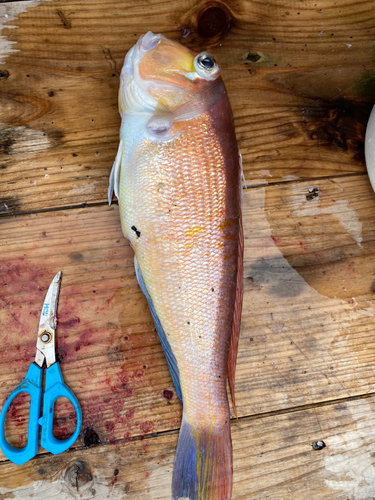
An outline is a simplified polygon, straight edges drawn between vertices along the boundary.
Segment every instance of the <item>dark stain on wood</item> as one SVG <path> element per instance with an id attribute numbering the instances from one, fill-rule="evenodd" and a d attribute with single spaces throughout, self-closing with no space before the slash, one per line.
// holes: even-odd
<path id="1" fill-rule="evenodd" d="M 357 85 L 357 91 L 361 98 L 373 104 L 375 101 L 375 73 L 368 70 L 365 70 L 363 73 L 361 78 Z"/>
<path id="2" fill-rule="evenodd" d="M 69 254 L 69 258 L 70 258 L 72 262 L 82 262 L 84 258 L 82 254 L 83 253 L 77 252 L 73 252 Z"/>
<path id="3" fill-rule="evenodd" d="M 13 163 L 12 156 L 29 153 L 33 154 L 37 147 L 38 152 L 61 145 L 63 141 L 64 135 L 60 130 L 55 129 L 45 132 L 24 126 L 13 126 L 0 129 L 0 157 L 3 157 L 3 162 L 2 169 L 5 169 L 7 163 Z"/>
<path id="4" fill-rule="evenodd" d="M 71 21 L 69 20 L 61 10 L 57 10 L 56 12 L 59 17 L 60 18 L 63 25 L 65 29 L 71 29 L 72 27 Z"/>
<path id="5" fill-rule="evenodd" d="M 15 141 L 14 138 L 14 130 L 11 128 L 7 128 L 0 130 L 0 155 L 10 155 L 12 151 L 12 147 Z"/>
<path id="6" fill-rule="evenodd" d="M 84 446 L 89 447 L 91 447 L 97 445 L 101 443 L 101 441 L 96 431 L 91 427 L 86 427 L 82 432 L 82 437 L 84 444 Z"/>
<path id="7" fill-rule="evenodd" d="M 344 99 L 338 99 L 327 102 L 318 101 L 316 108 L 304 108 L 302 123 L 303 130 L 311 141 L 318 141 L 321 146 L 325 146 L 331 148 L 338 148 L 350 154 L 355 161 L 364 164 L 364 140 L 367 122 L 373 105 Z"/>
<path id="8" fill-rule="evenodd" d="M 0 80 L 7 80 L 9 78 L 10 74 L 8 70 L 5 69 L 0 71 Z"/>

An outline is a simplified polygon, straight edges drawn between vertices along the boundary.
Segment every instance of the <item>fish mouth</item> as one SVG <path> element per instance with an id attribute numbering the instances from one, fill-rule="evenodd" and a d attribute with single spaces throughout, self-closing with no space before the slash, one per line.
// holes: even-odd
<path id="1" fill-rule="evenodd" d="M 146 53 L 155 48 L 160 43 L 162 36 L 161 34 L 154 34 L 154 33 L 150 31 L 140 37 L 137 43 L 141 52 Z"/>
<path id="2" fill-rule="evenodd" d="M 127 52 L 122 70 L 123 76 L 128 77 L 132 77 L 134 73 L 135 66 L 138 65 L 143 56 L 148 52 L 153 49 L 157 47 L 160 42 L 162 38 L 162 34 L 155 34 L 150 31 L 145 34 L 140 36 L 136 44 Z"/>

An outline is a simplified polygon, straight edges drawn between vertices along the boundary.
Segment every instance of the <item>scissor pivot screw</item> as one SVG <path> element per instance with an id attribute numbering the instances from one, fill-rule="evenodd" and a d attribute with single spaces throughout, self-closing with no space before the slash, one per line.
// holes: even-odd
<path id="1" fill-rule="evenodd" d="M 47 343 L 50 341 L 51 337 L 52 336 L 48 333 L 43 333 L 41 336 L 41 338 L 42 342 Z"/>

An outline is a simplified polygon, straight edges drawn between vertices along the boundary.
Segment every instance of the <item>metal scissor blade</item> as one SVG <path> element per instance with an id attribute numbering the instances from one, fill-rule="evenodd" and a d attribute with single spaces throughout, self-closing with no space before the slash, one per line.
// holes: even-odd
<path id="1" fill-rule="evenodd" d="M 49 287 L 44 301 L 39 324 L 36 356 L 35 361 L 42 368 L 44 359 L 45 358 L 48 367 L 54 363 L 56 359 L 55 356 L 55 337 L 57 306 L 62 274 L 60 270 L 55 276 Z"/>

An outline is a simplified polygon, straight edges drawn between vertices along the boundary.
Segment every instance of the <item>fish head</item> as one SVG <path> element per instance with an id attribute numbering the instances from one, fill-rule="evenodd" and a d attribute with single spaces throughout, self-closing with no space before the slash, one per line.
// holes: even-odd
<path id="1" fill-rule="evenodd" d="M 135 46 L 127 53 L 121 75 L 121 80 L 119 100 L 121 114 L 150 114 L 171 122 L 184 121 L 198 116 L 213 105 L 221 96 L 224 91 L 224 86 L 220 76 L 221 68 L 210 53 L 205 51 L 199 54 L 176 42 L 168 39 L 162 35 L 149 32 L 140 37 Z"/>

